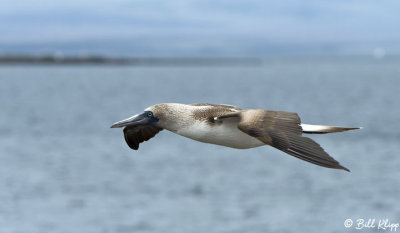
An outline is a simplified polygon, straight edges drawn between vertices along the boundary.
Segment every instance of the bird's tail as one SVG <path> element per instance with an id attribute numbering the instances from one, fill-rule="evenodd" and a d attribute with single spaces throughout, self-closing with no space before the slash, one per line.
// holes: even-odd
<path id="1" fill-rule="evenodd" d="M 301 124 L 302 130 L 303 128 L 303 133 L 312 134 L 322 134 L 329 133 L 342 132 L 350 130 L 361 129 L 361 127 L 343 127 L 333 126 L 317 125 L 305 124 Z"/>

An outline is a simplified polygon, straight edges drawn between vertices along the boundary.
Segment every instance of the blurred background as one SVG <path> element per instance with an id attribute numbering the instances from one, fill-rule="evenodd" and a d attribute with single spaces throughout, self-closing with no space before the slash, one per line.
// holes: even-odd
<path id="1" fill-rule="evenodd" d="M 29 54 L 40 55 L 47 54 L 61 57 L 68 55 L 98 55 L 134 57 L 173 57 L 182 56 L 195 57 L 199 56 L 212 57 L 243 57 L 306 54 L 357 54 L 381 56 L 400 53 L 399 11 L 400 3 L 395 0 L 374 1 L 370 0 L 364 1 L 357 0 L 345 1 L 269 1 L 246 0 L 230 1 L 201 1 L 117 0 L 113 1 L 95 0 L 54 2 L 50 0 L 35 1 L 31 0 L 4 1 L 0 10 L 0 53 L 5 54 Z"/>
<path id="2" fill-rule="evenodd" d="M 399 140 L 400 58 L 399 1 L 176 1 L 71 1 L 65 2 L 21 0 L 1 3 L 0 20 L 0 233 L 57 233 L 80 232 L 94 233 L 163 232 L 179 233 L 306 232 L 361 232 L 355 228 L 358 219 L 376 219 L 375 228 L 360 230 L 367 232 L 382 232 L 377 227 L 378 222 L 385 219 L 394 224 L 400 223 Z M 194 103 L 201 102 L 233 104 L 245 108 L 256 108 L 297 112 L 304 123 L 365 127 L 361 130 L 343 133 L 311 136 L 333 157 L 350 169 L 351 173 L 323 168 L 301 161 L 270 147 L 239 150 L 200 143 L 163 131 L 135 151 L 128 149 L 121 130 L 108 128 L 113 123 L 140 112 L 147 107 L 162 102 Z M 345 219 L 352 219 L 354 224 L 347 229 L 344 225 Z"/>

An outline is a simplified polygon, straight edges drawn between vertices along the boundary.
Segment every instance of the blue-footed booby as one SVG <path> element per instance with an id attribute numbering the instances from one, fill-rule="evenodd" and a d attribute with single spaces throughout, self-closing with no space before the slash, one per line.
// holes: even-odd
<path id="1" fill-rule="evenodd" d="M 185 137 L 202 142 L 240 149 L 245 149 L 269 145 L 295 157 L 320 166 L 330 168 L 348 170 L 337 161 L 326 153 L 318 143 L 307 137 L 302 136 L 303 133 L 310 134 L 323 134 L 358 129 L 358 127 L 343 127 L 319 125 L 302 124 L 298 115 L 291 112 L 256 109 L 243 110 L 235 106 L 219 104 L 193 104 L 163 103 L 148 107 L 144 112 L 113 124 L 110 128 L 116 128 L 125 127 L 123 131 L 126 142 L 131 149 L 136 150 L 139 148 L 139 144 L 150 139 L 163 129 L 165 129 Z"/>

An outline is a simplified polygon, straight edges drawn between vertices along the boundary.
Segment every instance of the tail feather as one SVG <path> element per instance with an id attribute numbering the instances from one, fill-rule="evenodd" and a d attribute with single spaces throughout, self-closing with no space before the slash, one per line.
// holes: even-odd
<path id="1" fill-rule="evenodd" d="M 351 130 L 361 129 L 361 127 L 343 127 L 333 126 L 317 125 L 305 124 L 301 124 L 301 125 L 303 132 L 303 133 L 312 134 L 322 134 L 329 133 L 342 132 L 346 131 Z"/>

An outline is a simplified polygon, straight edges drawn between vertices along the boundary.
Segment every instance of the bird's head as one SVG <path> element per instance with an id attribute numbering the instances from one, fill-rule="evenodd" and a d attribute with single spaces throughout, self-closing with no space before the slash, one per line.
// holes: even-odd
<path id="1" fill-rule="evenodd" d="M 135 115 L 126 119 L 117 122 L 112 125 L 111 124 L 111 128 L 119 128 L 127 126 L 156 126 L 159 121 L 159 118 L 155 115 L 153 111 L 147 109 L 143 112 Z"/>
<path id="2" fill-rule="evenodd" d="M 164 128 L 169 128 L 168 126 L 174 125 L 174 115 L 173 111 L 176 110 L 175 104 L 156 104 L 158 105 L 151 106 L 145 109 L 144 112 L 140 113 L 111 125 L 111 128 L 118 128 L 128 126 L 158 126 Z"/>
<path id="3" fill-rule="evenodd" d="M 118 128 L 128 126 L 155 126 L 175 132 L 180 128 L 184 127 L 188 122 L 187 118 L 190 114 L 190 110 L 188 109 L 187 105 L 171 103 L 163 103 L 148 107 L 141 113 L 133 116 L 124 120 L 114 123 L 110 128 Z"/>

